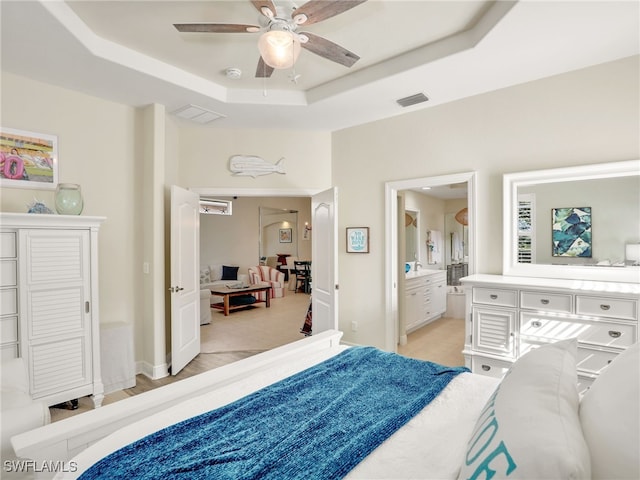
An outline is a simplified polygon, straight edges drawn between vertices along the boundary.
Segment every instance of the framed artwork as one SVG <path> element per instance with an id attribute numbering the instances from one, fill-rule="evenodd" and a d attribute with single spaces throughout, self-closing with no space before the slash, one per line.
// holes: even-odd
<path id="1" fill-rule="evenodd" d="M 57 136 L 14 129 L 4 127 L 0 127 L 0 186 L 36 189 L 55 189 L 58 183 L 58 145 Z"/>
<path id="2" fill-rule="evenodd" d="M 346 249 L 347 253 L 369 253 L 369 227 L 346 227 L 346 241 L 347 239 Z"/>
<path id="3" fill-rule="evenodd" d="M 592 224 L 591 207 L 572 207 L 568 208 L 552 208 L 552 255 L 555 257 L 592 257 Z"/>
<path id="4" fill-rule="evenodd" d="M 292 229 L 290 228 L 282 228 L 284 229 L 279 229 L 279 243 L 292 243 Z"/>

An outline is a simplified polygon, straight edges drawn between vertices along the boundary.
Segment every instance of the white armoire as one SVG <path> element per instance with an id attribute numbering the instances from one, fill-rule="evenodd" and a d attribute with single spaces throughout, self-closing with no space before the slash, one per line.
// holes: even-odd
<path id="1" fill-rule="evenodd" d="M 31 398 L 53 405 L 91 395 L 95 408 L 100 406 L 104 396 L 100 365 L 99 311 L 98 296 L 98 231 L 104 217 L 0 213 L 1 265 L 0 292 L 2 296 L 1 316 L 2 332 L 0 343 L 2 358 L 18 356 L 24 358 L 28 369 Z"/>

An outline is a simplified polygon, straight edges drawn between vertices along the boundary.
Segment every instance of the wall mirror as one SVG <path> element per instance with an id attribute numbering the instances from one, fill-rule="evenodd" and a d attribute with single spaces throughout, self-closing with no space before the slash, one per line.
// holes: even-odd
<path id="1" fill-rule="evenodd" d="M 419 212 L 410 210 L 405 210 L 405 219 L 404 223 L 405 227 L 405 244 L 406 262 L 412 262 L 419 261 L 419 231 L 418 226 Z"/>
<path id="2" fill-rule="evenodd" d="M 260 263 L 276 267 L 286 261 L 286 256 L 298 257 L 298 211 L 288 209 L 265 207 L 261 206 L 259 209 L 259 245 Z"/>
<path id="3" fill-rule="evenodd" d="M 640 243 L 640 160 L 599 164 L 508 174 L 504 175 L 504 237 L 503 273 L 507 275 L 584 280 L 614 281 L 640 283 L 640 267 L 632 265 L 633 261 L 626 258 L 627 246 Z"/>

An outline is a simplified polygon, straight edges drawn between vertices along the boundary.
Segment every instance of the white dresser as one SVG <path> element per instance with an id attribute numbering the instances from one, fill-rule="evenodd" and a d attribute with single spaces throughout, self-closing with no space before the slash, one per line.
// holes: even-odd
<path id="1" fill-rule="evenodd" d="M 103 398 L 103 386 L 100 373 L 100 355 L 97 254 L 99 226 L 104 219 L 100 217 L 1 213 L 0 217 L 1 253 L 2 335 L 0 342 L 3 358 L 19 356 L 24 358 L 28 368 L 31 397 L 52 405 L 91 394 L 95 407 L 100 406 Z"/>
<path id="2" fill-rule="evenodd" d="M 446 311 L 446 271 L 442 270 L 420 270 L 416 272 L 411 272 L 406 276 L 405 285 L 405 298 L 406 332 L 408 333 L 440 317 Z"/>
<path id="3" fill-rule="evenodd" d="M 616 355 L 638 340 L 638 313 L 640 298 L 640 284 L 517 277 L 494 275 L 473 275 L 462 279 L 466 294 L 466 323 L 464 356 L 466 364 L 473 372 L 501 378 L 517 358 L 531 349 L 543 344 L 568 338 L 578 337 L 578 358 L 579 390 L 584 391 Z"/>

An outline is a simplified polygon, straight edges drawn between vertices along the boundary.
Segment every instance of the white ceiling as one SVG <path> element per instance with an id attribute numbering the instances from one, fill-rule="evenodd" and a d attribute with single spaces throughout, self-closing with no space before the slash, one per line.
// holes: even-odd
<path id="1" fill-rule="evenodd" d="M 634 1 L 435 1 L 392 1 L 370 0 L 346 12 L 303 29 L 334 41 L 362 57 L 350 70 L 303 50 L 294 72 L 301 76 L 296 84 L 290 80 L 292 71 L 276 70 L 270 79 L 254 79 L 258 56 L 256 44 L 259 34 L 179 34 L 172 23 L 239 23 L 258 24 L 261 16 L 248 0 L 202 1 L 1 1 L 2 70 L 130 105 L 164 104 L 170 112 L 191 103 L 224 115 L 208 125 L 225 128 L 264 128 L 303 129 L 333 131 L 529 81 L 638 54 L 640 47 L 640 2 Z M 395 100 L 421 92 L 428 96 L 430 101 L 404 109 Z M 231 81 L 223 74 L 228 67 L 240 68 L 243 78 Z M 275 0 L 278 5 L 290 0 Z"/>

